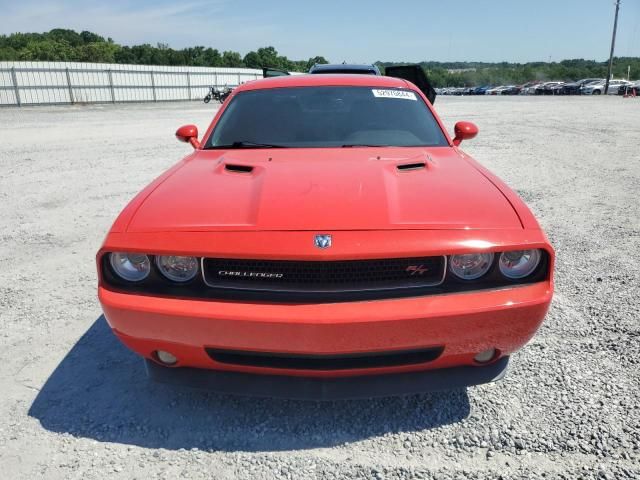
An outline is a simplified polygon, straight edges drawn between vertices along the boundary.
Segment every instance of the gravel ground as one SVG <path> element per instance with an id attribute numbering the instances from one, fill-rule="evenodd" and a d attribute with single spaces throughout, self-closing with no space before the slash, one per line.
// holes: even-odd
<path id="1" fill-rule="evenodd" d="M 533 341 L 513 358 L 507 377 L 502 382 L 464 390 L 400 398 L 328 403 L 282 401 L 225 396 L 147 383 L 141 360 L 121 346 L 109 332 L 97 302 L 94 256 L 106 231 L 122 207 L 144 185 L 190 150 L 172 137 L 176 126 L 192 122 L 204 129 L 212 116 L 212 105 L 176 104 L 0 109 L 0 363 L 0 475 L 6 479 L 57 478 L 302 478 L 520 478 L 607 479 L 640 478 L 639 342 L 640 246 L 640 101 L 615 98 L 440 98 L 436 103 L 448 126 L 460 119 L 475 121 L 481 129 L 478 138 L 465 144 L 465 149 L 516 189 L 534 210 L 558 251 L 556 296 L 545 323 Z"/>

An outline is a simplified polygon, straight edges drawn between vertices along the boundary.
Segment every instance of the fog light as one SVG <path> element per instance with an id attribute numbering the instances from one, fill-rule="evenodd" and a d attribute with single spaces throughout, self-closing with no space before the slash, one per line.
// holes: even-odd
<path id="1" fill-rule="evenodd" d="M 176 363 L 177 363 L 177 358 L 173 355 L 170 353 L 165 351 L 159 350 L 160 351 L 156 351 L 156 356 L 158 360 L 162 363 L 166 365 L 172 365 Z"/>
<path id="2" fill-rule="evenodd" d="M 492 348 L 486 350 L 479 353 L 474 357 L 474 361 L 478 363 L 487 363 L 494 359 L 496 355 L 496 349 Z"/>

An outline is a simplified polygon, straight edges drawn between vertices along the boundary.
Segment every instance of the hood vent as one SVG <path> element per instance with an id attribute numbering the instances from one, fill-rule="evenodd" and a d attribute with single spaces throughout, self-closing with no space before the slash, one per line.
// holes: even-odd
<path id="1" fill-rule="evenodd" d="M 401 172 L 408 171 L 418 170 L 426 168 L 426 166 L 425 162 L 415 162 L 417 163 L 413 163 L 401 164 L 397 165 L 397 170 Z"/>
<path id="2" fill-rule="evenodd" d="M 227 164 L 225 164 L 225 170 L 234 173 L 250 173 L 253 171 L 254 167 L 249 165 Z"/>

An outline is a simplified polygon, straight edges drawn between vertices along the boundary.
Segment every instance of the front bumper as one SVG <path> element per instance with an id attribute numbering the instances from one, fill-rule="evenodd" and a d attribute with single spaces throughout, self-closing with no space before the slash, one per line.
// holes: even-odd
<path id="1" fill-rule="evenodd" d="M 520 348 L 534 335 L 545 315 L 551 301 L 552 285 L 546 282 L 496 290 L 384 300 L 325 304 L 285 304 L 245 303 L 151 297 L 118 293 L 100 287 L 99 295 L 107 321 L 123 343 L 147 359 L 154 359 L 156 350 L 166 350 L 178 358 L 177 366 L 259 374 L 313 377 L 348 377 L 417 371 L 461 366 L 478 367 L 472 358 L 479 352 L 492 348 L 498 349 L 500 356 L 506 356 Z M 440 347 L 443 351 L 436 359 L 417 364 L 334 370 L 308 370 L 222 363 L 213 360 L 207 353 L 207 349 L 215 349 L 254 352 L 275 352 L 294 355 L 331 355 L 423 349 L 429 347 Z"/>
<path id="2" fill-rule="evenodd" d="M 357 390 L 335 393 L 352 381 L 365 396 L 408 393 L 482 383 L 500 378 L 506 365 L 505 358 L 523 346 L 537 331 L 548 309 L 553 294 L 553 250 L 540 230 L 513 229 L 485 231 L 480 235 L 472 230 L 430 231 L 339 232 L 340 240 L 328 251 L 320 251 L 311 244 L 308 232 L 184 232 L 167 234 L 111 233 L 101 251 L 126 251 L 133 245 L 145 245 L 137 250 L 155 254 L 176 253 L 200 257 L 207 256 L 214 247 L 219 257 L 244 258 L 250 251 L 252 258 L 302 260 L 337 260 L 387 258 L 391 248 L 395 257 L 423 256 L 462 253 L 479 247 L 499 251 L 503 248 L 545 248 L 551 257 L 549 278 L 540 282 L 508 287 L 465 292 L 337 303 L 269 303 L 264 301 L 176 298 L 116 292 L 99 283 L 99 298 L 109 324 L 122 343 L 148 360 L 150 377 L 165 381 L 194 384 L 228 392 L 260 395 L 321 398 L 352 398 Z M 305 369 L 299 362 L 279 363 L 282 357 L 316 357 L 323 361 L 336 357 L 383 356 L 406 358 L 406 352 L 438 351 L 436 356 L 399 363 L 373 361 L 365 366 L 359 361 L 336 369 L 325 364 Z M 211 355 L 216 349 L 259 359 L 275 354 L 278 362 L 246 363 L 230 361 Z M 173 367 L 155 367 L 158 350 L 170 352 L 179 359 Z M 496 349 L 498 353 L 489 366 L 476 364 L 473 357 L 487 349 Z M 278 389 L 291 390 L 287 395 L 279 394 Z M 297 252 L 283 258 L 282 251 Z"/>

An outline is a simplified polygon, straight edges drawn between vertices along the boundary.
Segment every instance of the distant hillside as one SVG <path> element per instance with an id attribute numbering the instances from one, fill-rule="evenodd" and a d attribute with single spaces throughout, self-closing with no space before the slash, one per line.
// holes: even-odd
<path id="1" fill-rule="evenodd" d="M 272 46 L 259 48 L 244 55 L 234 51 L 220 51 L 212 47 L 197 46 L 176 50 L 165 44 L 149 45 L 122 46 L 112 40 L 88 31 L 77 32 L 66 29 L 54 29 L 45 33 L 17 33 L 9 35 L 0 35 L 0 61 L 22 60 L 31 61 L 66 61 L 163 65 L 240 67 L 259 68 L 266 66 L 293 71 L 306 71 L 315 63 L 328 63 L 324 57 L 317 56 L 304 60 L 291 60 L 281 55 Z M 553 62 L 510 63 L 464 62 L 439 62 L 425 61 L 421 63 L 436 87 L 480 85 L 520 84 L 533 80 L 574 80 L 585 78 L 606 76 L 607 63 L 581 59 Z M 621 57 L 614 60 L 614 78 L 626 78 L 628 65 L 631 67 L 631 78 L 640 79 L 640 57 Z M 382 67 L 400 63 L 379 61 L 378 65 Z"/>

